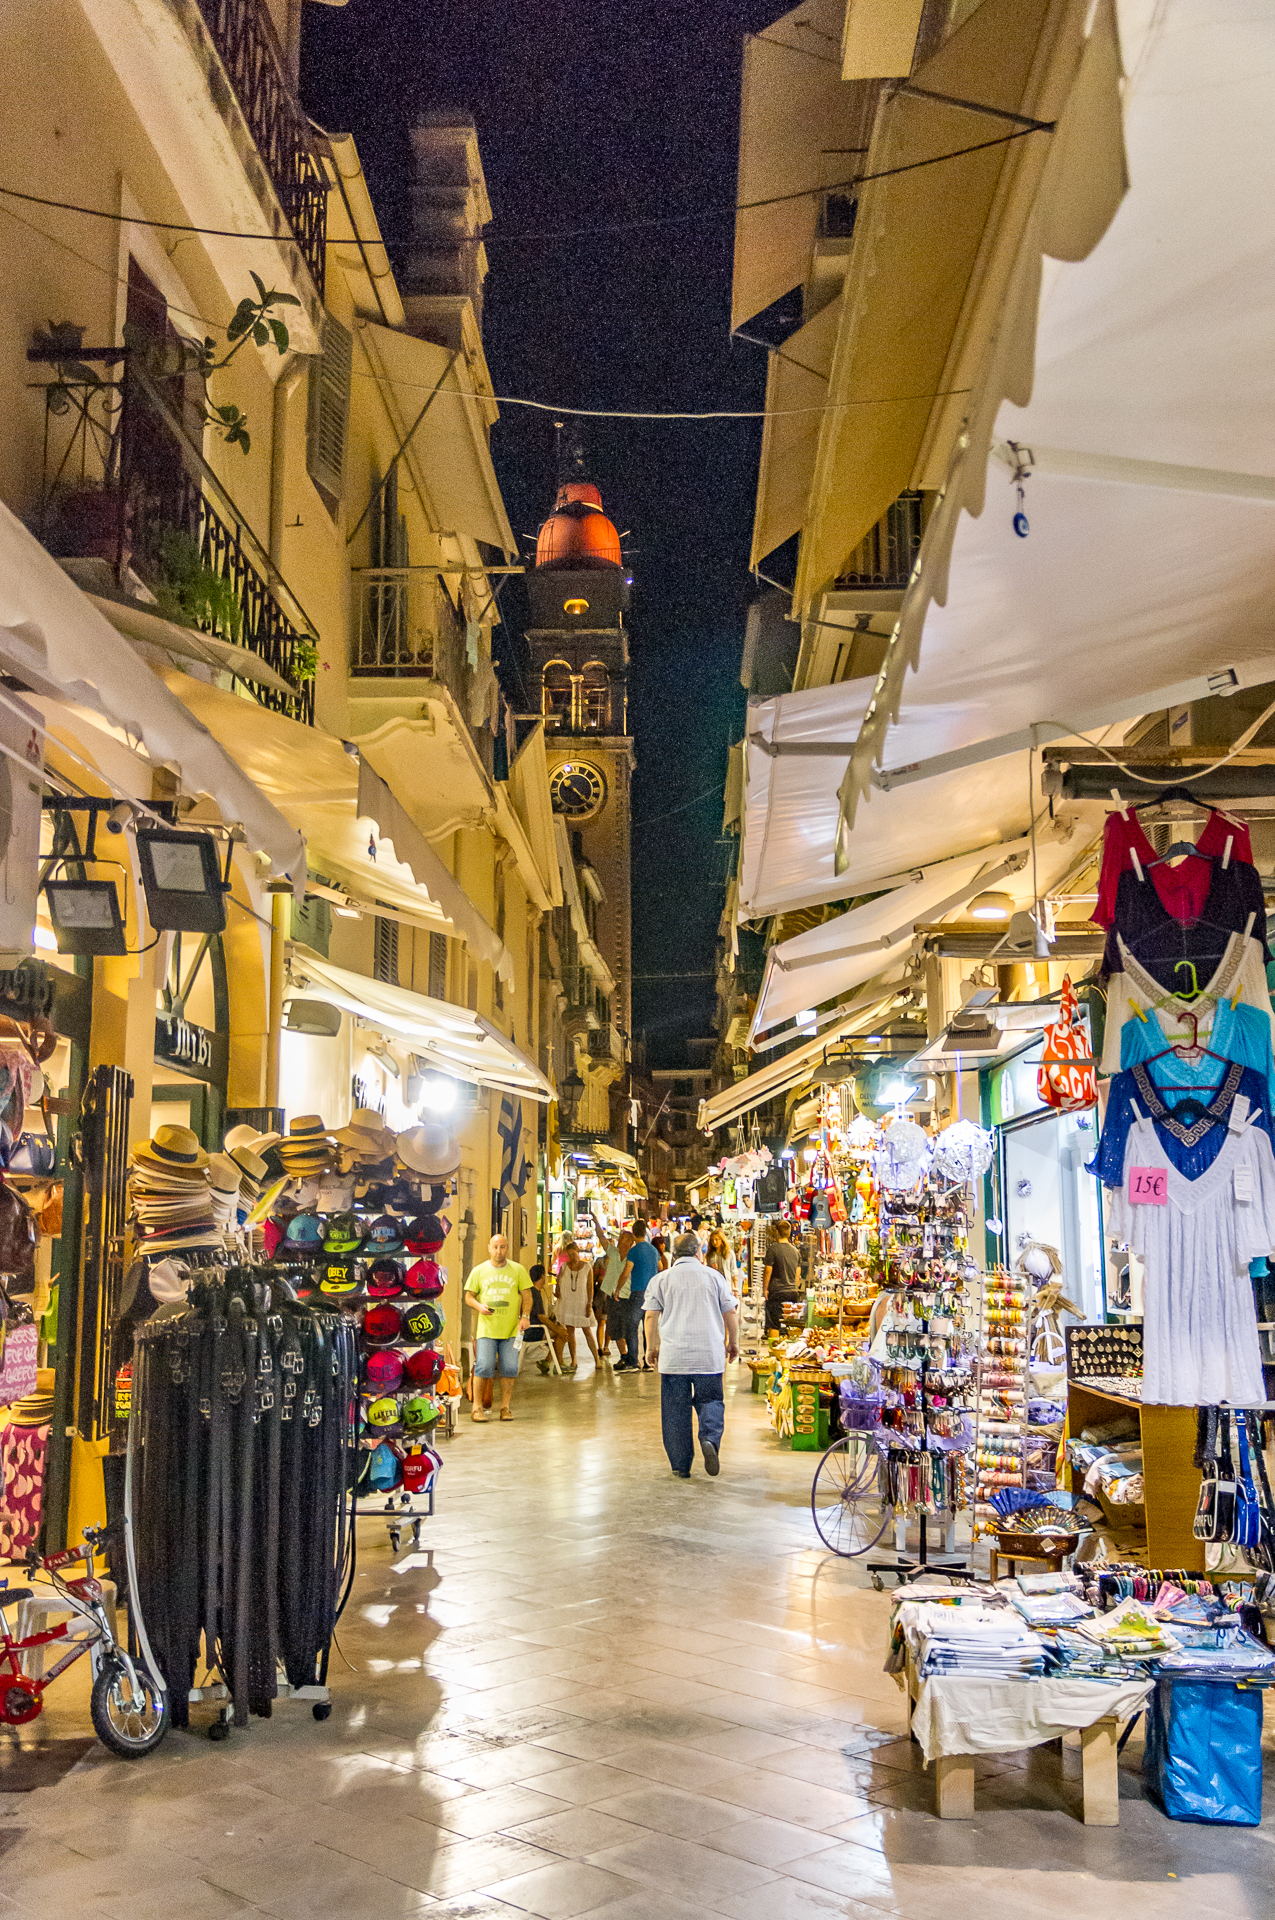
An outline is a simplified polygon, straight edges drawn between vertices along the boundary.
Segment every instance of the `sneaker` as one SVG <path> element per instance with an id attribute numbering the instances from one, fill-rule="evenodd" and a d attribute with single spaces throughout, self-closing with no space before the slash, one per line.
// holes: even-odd
<path id="1" fill-rule="evenodd" d="M 673 1469 L 674 1476 L 688 1481 L 691 1476 L 689 1470 L 683 1471 Z"/>
<path id="2" fill-rule="evenodd" d="M 637 1364 L 626 1359 L 616 1364 L 613 1370 L 615 1374 L 630 1372 L 639 1371 Z"/>
<path id="3" fill-rule="evenodd" d="M 720 1463 L 718 1449 L 713 1443 L 701 1441 L 701 1448 L 706 1473 L 712 1477 L 716 1477 L 720 1471 Z"/>

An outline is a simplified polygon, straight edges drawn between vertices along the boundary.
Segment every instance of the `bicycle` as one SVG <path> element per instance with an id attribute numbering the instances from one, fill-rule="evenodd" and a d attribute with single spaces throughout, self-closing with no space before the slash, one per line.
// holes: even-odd
<path id="1" fill-rule="evenodd" d="M 816 1530 L 825 1547 L 841 1557 L 859 1558 L 879 1542 L 887 1527 L 893 1510 L 885 1503 L 880 1454 L 871 1431 L 851 1430 L 827 1449 L 817 1464 L 811 1490 L 811 1509 Z"/>
<path id="2" fill-rule="evenodd" d="M 10 1630 L 7 1609 L 33 1597 L 34 1588 L 0 1586 L 0 1725 L 23 1726 L 35 1720 L 43 1709 L 45 1689 L 87 1651 L 95 1673 L 89 1704 L 94 1728 L 104 1745 L 123 1758 L 141 1757 L 158 1747 L 170 1725 L 167 1692 L 159 1678 L 143 1672 L 117 1637 L 105 1608 L 102 1584 L 93 1574 L 94 1553 L 106 1537 L 106 1528 L 85 1528 L 82 1544 L 41 1558 L 33 1548 L 26 1557 L 27 1573 L 44 1573 L 74 1619 L 18 1640 Z M 44 1673 L 26 1673 L 20 1655 L 62 1641 L 69 1642 L 69 1650 Z M 60 1570 L 82 1559 L 86 1570 L 81 1578 L 65 1579 Z M 80 1620 L 93 1630 L 71 1632 Z"/>

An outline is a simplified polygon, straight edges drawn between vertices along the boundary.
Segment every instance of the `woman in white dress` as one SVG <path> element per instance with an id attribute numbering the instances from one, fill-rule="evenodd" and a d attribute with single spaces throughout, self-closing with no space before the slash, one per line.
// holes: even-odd
<path id="1" fill-rule="evenodd" d="M 557 1271 L 556 1321 L 565 1334 L 558 1358 L 566 1371 L 575 1371 L 575 1335 L 577 1329 L 581 1329 L 596 1366 L 600 1366 L 600 1359 L 593 1332 L 592 1298 L 593 1292 L 593 1266 L 591 1260 L 569 1235 L 561 1243 Z M 569 1362 L 563 1359 L 563 1352 L 569 1352 Z"/>

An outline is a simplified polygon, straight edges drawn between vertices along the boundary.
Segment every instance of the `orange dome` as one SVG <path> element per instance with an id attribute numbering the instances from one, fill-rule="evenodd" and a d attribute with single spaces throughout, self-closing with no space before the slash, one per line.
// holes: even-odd
<path id="1" fill-rule="evenodd" d="M 559 488 L 553 514 L 542 524 L 538 533 L 535 564 L 537 569 L 621 569 L 623 563 L 618 532 L 602 510 L 600 491 L 589 482 L 567 482 Z"/>

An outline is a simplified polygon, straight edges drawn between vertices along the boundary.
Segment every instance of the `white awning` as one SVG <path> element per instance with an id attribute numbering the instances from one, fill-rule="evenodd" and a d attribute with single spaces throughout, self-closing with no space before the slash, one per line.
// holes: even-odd
<path id="1" fill-rule="evenodd" d="M 303 947 L 289 945 L 288 971 L 295 986 L 365 1021 L 388 1036 L 402 1041 L 442 1071 L 464 1081 L 545 1102 L 555 1098 L 552 1086 L 527 1055 L 479 1013 L 334 966 Z"/>
<path id="2" fill-rule="evenodd" d="M 904 957 L 912 946 L 914 923 L 939 920 L 985 887 L 1008 892 L 1016 905 L 1031 905 L 1031 880 L 1027 842 L 1022 840 L 918 869 L 905 884 L 769 949 L 749 1042 L 804 1010 L 849 992 Z"/>
<path id="3" fill-rule="evenodd" d="M 749 702 L 746 718 L 743 816 L 739 870 L 739 919 L 747 921 L 845 898 L 857 890 L 836 872 L 835 857 L 838 793 L 847 760 L 871 699 L 873 681 L 861 680 Z M 772 748 L 821 746 L 833 742 L 847 742 L 844 758 L 806 753 L 775 753 Z M 904 855 L 896 864 L 905 880 L 907 866 L 920 864 Z"/>
<path id="4" fill-rule="evenodd" d="M 849 1034 L 867 1030 L 898 997 L 898 982 L 878 985 L 864 992 L 820 1035 L 763 1066 L 700 1104 L 698 1123 L 702 1130 L 713 1131 L 807 1079 L 816 1070 L 828 1048 Z"/>
<path id="5" fill-rule="evenodd" d="M 428 408 L 411 438 L 413 465 L 427 489 L 426 511 L 437 534 L 465 534 L 512 555 L 518 547 L 507 517 L 489 451 L 487 417 L 491 402 L 475 393 L 448 350 L 429 341 L 366 321 L 356 331 L 371 371 L 384 385 L 405 436 L 428 401 Z"/>
<path id="6" fill-rule="evenodd" d="M 149 668 L 9 509 L 0 503 L 0 657 L 5 667 L 38 695 L 80 707 L 143 745 L 152 763 L 177 769 L 184 791 L 209 796 L 227 824 L 242 824 L 250 847 L 269 856 L 272 872 L 304 880 L 305 854 L 300 834 L 160 678 Z M 250 704 L 225 695 L 241 708 Z"/>
<path id="7" fill-rule="evenodd" d="M 513 958 L 381 778 L 323 729 L 308 727 L 184 675 L 173 675 L 169 684 L 233 757 L 251 768 L 255 780 L 283 814 L 305 834 L 311 868 L 346 887 L 356 900 L 374 910 L 378 901 L 405 912 L 419 923 L 459 937 L 512 984 Z M 421 778 L 428 777 L 430 743 L 421 741 Z"/>
<path id="8" fill-rule="evenodd" d="M 817 229 L 820 187 L 846 181 L 862 168 L 862 156 L 845 150 L 866 143 L 858 130 L 864 111 L 864 92 L 843 83 L 838 57 L 846 0 L 806 0 L 758 35 L 746 35 L 744 43 L 731 328 L 735 330 L 804 280 Z"/>
<path id="9" fill-rule="evenodd" d="M 806 517 L 808 498 L 829 391 L 829 375 L 843 308 L 838 297 L 770 354 L 750 567 L 755 567 L 777 547 L 800 531 Z"/>
<path id="10" fill-rule="evenodd" d="M 1222 18 L 1202 0 L 1170 0 L 1155 10 L 1126 1 L 1119 14 L 1125 70 L 1124 133 L 1132 185 L 1099 245 L 1083 260 L 1047 263 L 1039 302 L 1034 377 L 1027 404 L 1000 406 L 990 462 L 977 436 L 950 472 L 944 504 L 933 517 L 846 788 L 849 858 L 878 806 L 946 811 L 953 763 L 963 785 L 1025 783 L 1027 739 L 1110 724 L 1208 692 L 1275 679 L 1275 366 L 1270 351 L 1269 292 L 1275 272 L 1275 197 L 1272 193 L 1266 76 L 1275 68 L 1275 15 L 1261 8 Z M 919 783 L 908 801 L 899 787 L 853 814 L 876 763 Z M 1024 449 L 1027 538 L 1015 537 L 1011 441 Z"/>

